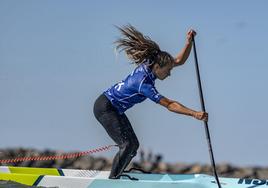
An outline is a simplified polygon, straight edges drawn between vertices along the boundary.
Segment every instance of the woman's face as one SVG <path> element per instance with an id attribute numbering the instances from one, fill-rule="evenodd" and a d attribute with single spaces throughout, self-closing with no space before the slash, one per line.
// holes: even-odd
<path id="1" fill-rule="evenodd" d="M 161 67 L 157 64 L 156 63 L 154 67 L 153 68 L 153 72 L 156 76 L 158 79 L 163 80 L 167 77 L 171 75 L 171 73 L 170 73 L 173 67 L 173 64 L 171 63 L 169 63 L 163 67 Z"/>

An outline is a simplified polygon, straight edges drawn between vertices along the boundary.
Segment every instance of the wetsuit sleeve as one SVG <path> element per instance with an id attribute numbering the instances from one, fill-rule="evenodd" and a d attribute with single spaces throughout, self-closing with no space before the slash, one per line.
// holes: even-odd
<path id="1" fill-rule="evenodd" d="M 160 94 L 159 93 L 153 85 L 149 83 L 142 83 L 140 86 L 139 92 L 148 98 L 157 103 L 159 103 L 160 99 L 164 97 Z"/>

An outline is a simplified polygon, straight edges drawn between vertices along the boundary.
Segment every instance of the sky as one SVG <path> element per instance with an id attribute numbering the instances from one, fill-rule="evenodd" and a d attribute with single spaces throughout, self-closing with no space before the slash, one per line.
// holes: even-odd
<path id="1" fill-rule="evenodd" d="M 268 2 L 264 0 L 250 1 L 241 0 L 233 1 L 224 1 L 148 0 L 124 1 L 114 0 L 110 1 L 98 0 L 64 0 L 51 1 L 38 0 L 0 0 L 0 117 L 1 137 L 0 148 L 18 147 L 70 151 L 82 151 L 114 143 L 94 117 L 93 112 L 93 104 L 97 97 L 110 86 L 125 78 L 135 67 L 124 53 L 116 54 L 114 42 L 121 35 L 114 25 L 121 26 L 129 23 L 159 44 L 160 48 L 176 56 L 185 45 L 187 31 L 191 28 L 197 31 L 196 42 L 197 52 L 206 108 L 209 115 L 209 126 L 216 163 L 229 163 L 239 166 L 268 166 L 267 155 L 267 122 L 268 90 L 267 85 L 268 75 L 267 54 L 268 33 L 267 10 Z M 136 105 L 126 112 L 139 140 L 141 149 L 163 155 L 164 162 L 177 163 L 175 162 L 210 164 L 208 148 L 203 122 L 189 117 L 173 113 L 148 99 L 144 102 Z M 155 85 L 158 91 L 166 97 L 177 101 L 194 110 L 201 110 L 194 64 L 192 53 L 185 64 L 173 69 L 170 77 L 163 81 L 157 80 Z M 111 151 L 99 154 L 106 157 L 113 157 L 118 150 L 114 147 Z"/>

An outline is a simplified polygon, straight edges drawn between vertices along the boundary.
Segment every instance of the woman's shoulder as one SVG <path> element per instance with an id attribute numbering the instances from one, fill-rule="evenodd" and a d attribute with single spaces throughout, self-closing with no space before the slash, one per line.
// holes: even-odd
<path id="1" fill-rule="evenodd" d="M 138 87 L 140 84 L 146 80 L 148 76 L 146 72 L 142 66 L 143 65 L 140 65 L 136 67 L 128 77 L 126 80 L 130 85 L 134 85 Z"/>

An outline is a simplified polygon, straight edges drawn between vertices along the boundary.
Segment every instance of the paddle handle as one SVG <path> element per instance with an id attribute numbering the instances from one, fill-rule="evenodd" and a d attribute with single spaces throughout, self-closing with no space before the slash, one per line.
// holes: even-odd
<path id="1" fill-rule="evenodd" d="M 201 81 L 199 69 L 197 55 L 195 42 L 194 35 L 192 39 L 193 45 L 194 57 L 195 61 L 195 65 L 197 78 L 199 91 L 199 95 L 201 104 L 202 111 L 206 112 L 204 100 L 203 94 Z M 211 163 L 213 168 L 213 172 L 217 183 L 219 188 L 221 188 L 221 187 L 217 173 L 216 168 L 213 152 L 212 147 L 210 135 L 208 124 L 206 121 L 204 121 L 206 136 L 209 150 Z"/>

